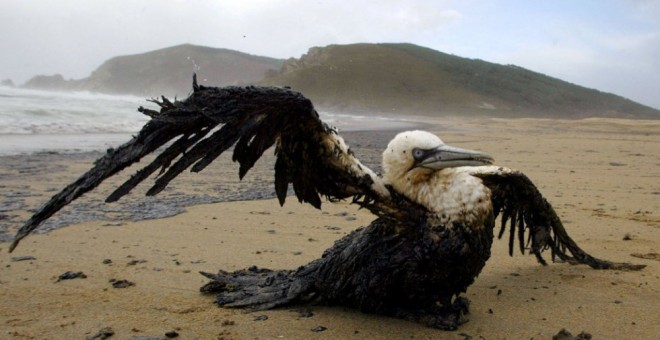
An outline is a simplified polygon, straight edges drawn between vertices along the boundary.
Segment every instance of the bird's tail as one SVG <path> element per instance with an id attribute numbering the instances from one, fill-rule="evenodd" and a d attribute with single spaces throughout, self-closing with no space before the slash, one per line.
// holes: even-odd
<path id="1" fill-rule="evenodd" d="M 224 271 L 214 274 L 203 272 L 199 272 L 212 281 L 200 288 L 201 292 L 207 294 L 217 294 L 216 304 L 224 307 L 237 308 L 243 308 L 251 310 L 265 310 L 298 302 L 312 300 L 315 296 L 314 285 L 312 280 L 305 274 L 305 267 L 295 270 L 281 270 L 275 271 L 254 266 L 249 268 L 229 273 Z"/>

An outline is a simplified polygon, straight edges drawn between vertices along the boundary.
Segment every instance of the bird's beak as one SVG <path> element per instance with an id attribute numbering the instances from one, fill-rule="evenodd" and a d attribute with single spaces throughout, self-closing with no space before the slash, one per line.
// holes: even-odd
<path id="1" fill-rule="evenodd" d="M 476 166 L 492 164 L 494 160 L 491 156 L 477 151 L 459 148 L 447 145 L 443 145 L 432 150 L 428 150 L 426 155 L 417 162 L 416 167 L 422 167 L 437 170 L 453 167 L 468 166 Z"/>

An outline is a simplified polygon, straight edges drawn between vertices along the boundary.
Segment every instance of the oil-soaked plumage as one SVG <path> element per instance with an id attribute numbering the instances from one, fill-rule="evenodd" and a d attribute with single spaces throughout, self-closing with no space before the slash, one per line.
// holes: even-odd
<path id="1" fill-rule="evenodd" d="M 451 147 L 429 132 L 415 131 L 401 133 L 391 141 L 383 154 L 383 175 L 379 176 L 358 161 L 335 130 L 322 123 L 311 102 L 300 94 L 285 88 L 263 87 L 203 87 L 193 82 L 193 93 L 184 101 L 157 101 L 161 111 L 139 109 L 152 118 L 131 141 L 107 152 L 87 173 L 52 198 L 18 232 L 10 250 L 47 218 L 112 175 L 162 147 L 158 156 L 108 196 L 107 201 L 116 201 L 155 172 L 160 171 L 148 195 L 155 195 L 184 170 L 201 171 L 223 152 L 233 147 L 233 160 L 240 163 L 239 176 L 243 177 L 268 148 L 275 146 L 275 190 L 280 203 L 284 203 L 290 184 L 298 200 L 320 208 L 322 195 L 331 200 L 349 199 L 378 216 L 369 226 L 359 229 L 340 239 L 318 259 L 295 270 L 274 271 L 253 267 L 235 272 L 203 273 L 212 280 L 202 288 L 203 292 L 216 294 L 220 306 L 265 309 L 310 300 L 353 307 L 361 310 L 411 320 L 442 329 L 454 329 L 464 320 L 468 310 L 468 300 L 460 296 L 476 278 L 490 256 L 496 217 L 501 214 L 500 238 L 508 227 L 511 254 L 517 239 L 522 252 L 527 247 L 545 265 L 541 252 L 549 248 L 553 256 L 572 263 L 584 263 L 596 269 L 639 269 L 643 266 L 599 260 L 582 251 L 567 234 L 554 210 L 525 175 L 517 171 L 492 165 L 492 157 L 478 152 Z"/>

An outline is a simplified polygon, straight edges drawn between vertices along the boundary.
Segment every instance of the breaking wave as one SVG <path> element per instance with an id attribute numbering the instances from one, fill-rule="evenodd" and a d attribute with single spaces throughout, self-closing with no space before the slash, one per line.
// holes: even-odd
<path id="1" fill-rule="evenodd" d="M 129 96 L 116 96 L 97 94 L 86 92 L 54 92 L 0 87 L 0 134 L 85 134 L 108 133 L 132 133 L 138 131 L 149 118 L 136 111 L 137 107 L 148 104 L 144 98 Z"/>

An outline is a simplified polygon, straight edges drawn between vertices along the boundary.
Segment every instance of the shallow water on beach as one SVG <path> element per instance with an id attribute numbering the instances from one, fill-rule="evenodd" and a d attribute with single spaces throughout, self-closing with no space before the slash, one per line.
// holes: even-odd
<path id="1" fill-rule="evenodd" d="M 154 156 L 147 156 L 135 166 L 106 181 L 95 190 L 86 194 L 84 199 L 74 202 L 41 225 L 36 232 L 43 233 L 69 225 L 96 220 L 108 221 L 108 225 L 120 225 L 126 222 L 167 217 L 182 213 L 188 206 L 208 203 L 275 198 L 273 182 L 274 170 L 274 154 L 267 151 L 243 179 L 239 180 L 237 165 L 231 161 L 231 152 L 222 155 L 200 175 L 187 172 L 183 173 L 156 197 L 144 197 L 148 184 L 136 188 L 135 192 L 112 204 L 104 204 L 105 197 L 139 167 L 148 163 Z M 94 161 L 103 155 L 103 151 L 83 150 L 79 146 L 72 152 L 51 151 L 40 152 L 35 148 L 31 152 L 12 155 L 0 155 L 0 243 L 11 239 L 18 228 L 52 195 L 65 185 L 74 181 L 92 166 Z M 365 165 L 380 172 L 380 156 L 387 142 L 398 132 L 394 130 L 382 131 L 347 131 L 342 134 L 349 141 L 352 149 Z M 49 135 L 51 146 L 60 142 L 57 135 Z M 14 140 L 29 139 L 30 136 L 13 135 Z M 78 135 L 81 139 L 92 135 Z M 119 135 L 112 135 L 106 142 Z"/>

